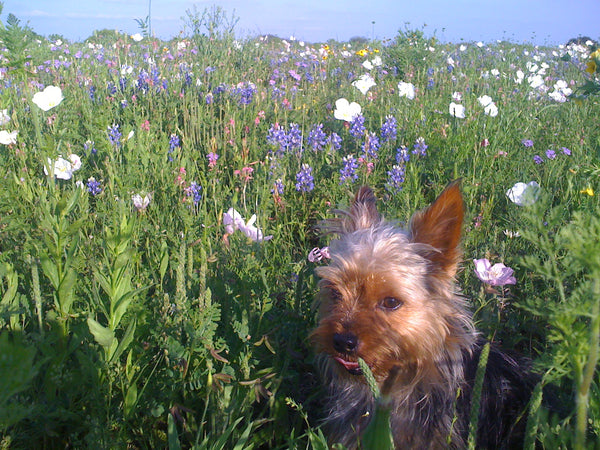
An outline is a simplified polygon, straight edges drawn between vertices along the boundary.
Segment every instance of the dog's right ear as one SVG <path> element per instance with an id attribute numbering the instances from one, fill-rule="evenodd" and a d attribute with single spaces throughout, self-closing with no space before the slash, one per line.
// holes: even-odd
<path id="1" fill-rule="evenodd" d="M 372 190 L 367 186 L 361 186 L 355 196 L 353 203 L 348 215 L 343 218 L 344 222 L 344 231 L 347 232 L 370 228 L 380 223 L 381 217 L 377 210 L 375 196 Z"/>

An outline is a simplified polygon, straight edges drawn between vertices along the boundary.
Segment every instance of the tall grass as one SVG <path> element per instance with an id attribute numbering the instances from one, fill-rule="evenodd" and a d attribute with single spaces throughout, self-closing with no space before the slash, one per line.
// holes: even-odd
<path id="1" fill-rule="evenodd" d="M 0 106 L 11 118 L 1 129 L 18 132 L 16 143 L 0 146 L 0 278 L 0 427 L 3 447 L 264 448 L 325 448 L 319 425 L 321 391 L 307 337 L 316 320 L 311 305 L 316 283 L 308 253 L 327 244 L 314 227 L 365 182 L 375 187 L 385 216 L 403 221 L 434 198 L 448 182 L 461 176 L 468 210 L 464 242 L 465 263 L 458 280 L 470 302 L 482 334 L 530 358 L 558 399 L 560 415 L 537 403 L 529 418 L 530 443 L 538 441 L 548 448 L 582 447 L 599 439 L 600 413 L 596 367 L 598 346 L 598 187 L 600 133 L 597 126 L 598 100 L 557 102 L 548 95 L 559 79 L 574 87 L 585 83 L 585 52 L 509 42 L 444 44 L 407 29 L 390 42 L 310 44 L 267 36 L 235 40 L 231 32 L 203 35 L 204 16 L 191 14 L 188 36 L 166 41 L 146 37 L 138 43 L 129 36 L 104 30 L 80 43 L 43 39 L 13 18 L 2 29 L 5 61 L 0 88 Z M 514 268 L 518 284 L 498 290 L 485 285 L 474 275 L 471 259 L 486 257 Z M 361 104 L 365 130 L 353 137 L 351 124 L 334 118 L 335 101 L 342 97 Z M 533 206 L 517 206 L 505 194 L 517 182 L 538 181 L 543 195 Z M 46 112 L 32 102 L 33 95 L 49 85 L 60 86 L 65 100 Z M 51 162 L 71 154 L 79 155 L 82 165 L 67 181 L 53 177 Z M 232 207 L 244 218 L 243 229 L 260 229 L 265 239 L 253 240 L 240 230 L 227 234 L 223 217 Z M 466 118 L 453 118 L 448 110 L 454 92 L 461 92 Z M 350 83 L 368 71 L 377 84 L 364 95 Z M 348 154 L 357 159 L 356 176 L 340 181 L 340 171 Z M 314 189 L 296 190 L 303 164 L 311 167 Z M 497 117 L 487 115 L 477 98 L 488 94 L 498 107 Z M 396 118 L 397 132 L 385 142 L 381 129 L 388 115 Z M 411 82 L 417 90 L 414 100 L 398 95 L 398 82 Z M 533 88 L 527 78 L 540 72 L 545 88 Z M 413 152 L 420 137 L 428 148 L 422 153 Z M 150 201 L 145 207 L 131 200 L 137 194 Z M 519 69 L 526 77 L 517 83 Z"/>

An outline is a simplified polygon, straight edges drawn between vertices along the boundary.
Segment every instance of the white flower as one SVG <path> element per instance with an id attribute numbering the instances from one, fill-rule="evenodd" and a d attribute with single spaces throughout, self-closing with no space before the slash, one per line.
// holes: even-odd
<path id="1" fill-rule="evenodd" d="M 268 236 L 264 237 L 262 231 L 254 225 L 257 219 L 256 214 L 253 214 L 246 224 L 240 213 L 231 207 L 227 212 L 223 214 L 223 222 L 226 234 L 232 234 L 237 230 L 239 230 L 249 238 L 255 242 L 259 241 L 270 240 L 274 236 Z"/>
<path id="2" fill-rule="evenodd" d="M 463 105 L 452 102 L 451 102 L 449 107 L 449 111 L 450 115 L 455 117 L 458 118 L 464 119 L 465 117 L 465 108 Z"/>
<path id="3" fill-rule="evenodd" d="M 367 60 L 362 63 L 362 65 L 363 67 L 368 70 L 372 70 L 373 68 L 373 64 L 368 60 Z"/>
<path id="4" fill-rule="evenodd" d="M 151 194 L 146 194 L 143 198 L 140 194 L 136 194 L 131 197 L 134 206 L 138 211 L 142 211 L 146 209 L 148 206 L 151 200 Z"/>
<path id="5" fill-rule="evenodd" d="M 495 103 L 493 101 L 484 108 L 484 112 L 485 114 L 490 116 L 491 117 L 496 117 L 498 113 L 498 109 Z"/>
<path id="6" fill-rule="evenodd" d="M 487 106 L 491 103 L 492 103 L 492 99 L 491 97 L 487 95 L 484 95 L 480 97 L 479 96 L 478 100 L 482 107 L 483 106 L 485 108 Z"/>
<path id="7" fill-rule="evenodd" d="M 402 81 L 401 80 L 398 84 L 398 89 L 400 98 L 401 97 L 406 97 L 411 100 L 415 98 L 415 88 L 413 84 Z"/>
<path id="8" fill-rule="evenodd" d="M 44 90 L 35 94 L 32 99 L 33 102 L 44 111 L 48 111 L 56 106 L 61 103 L 64 98 L 62 92 L 60 88 L 55 86 L 47 86 Z"/>
<path id="9" fill-rule="evenodd" d="M 506 194 L 512 202 L 520 206 L 526 206 L 531 205 L 536 202 L 539 196 L 540 188 L 539 183 L 532 181 L 528 183 L 519 182 L 507 191 Z"/>
<path id="10" fill-rule="evenodd" d="M 44 167 L 44 173 L 48 176 L 49 169 L 53 167 L 54 176 L 59 179 L 67 180 L 72 178 L 73 172 L 77 170 L 81 167 L 81 160 L 78 156 L 74 154 L 70 154 L 68 159 L 63 158 L 60 154 L 56 161 L 51 160 L 53 159 L 48 158 L 48 165 Z"/>
<path id="11" fill-rule="evenodd" d="M 341 98 L 336 101 L 335 105 L 336 107 L 334 111 L 334 117 L 339 120 L 343 120 L 348 122 L 352 122 L 361 112 L 361 108 L 359 104 L 355 102 L 349 103 L 347 99 Z"/>
<path id="12" fill-rule="evenodd" d="M 377 67 L 382 66 L 383 62 L 382 63 L 382 58 L 378 55 L 371 60 L 372 65 Z"/>
<path id="13" fill-rule="evenodd" d="M 370 88 L 376 85 L 376 83 L 373 78 L 370 74 L 363 74 L 360 78 L 352 83 L 353 86 L 360 90 L 363 95 L 367 95 L 366 94 Z"/>
<path id="14" fill-rule="evenodd" d="M 143 38 L 143 37 L 140 33 L 136 33 L 132 35 L 131 34 L 131 39 L 135 41 L 136 42 L 140 42 Z"/>
<path id="15" fill-rule="evenodd" d="M 9 121 L 10 123 L 11 118 L 8 113 L 8 110 L 6 109 L 2 110 L 0 110 L 0 126 L 6 125 Z"/>
<path id="16" fill-rule="evenodd" d="M 529 82 L 531 88 L 536 89 L 540 89 L 543 85 L 544 87 L 544 81 L 542 76 L 540 75 L 533 75 L 528 77 L 528 84 Z"/>
<path id="17" fill-rule="evenodd" d="M 72 170 L 73 171 L 79 170 L 80 169 L 82 164 L 79 156 L 75 154 L 70 154 L 69 156 L 69 160 L 71 164 Z"/>
<path id="18" fill-rule="evenodd" d="M 516 73 L 515 81 L 517 84 L 521 84 L 525 76 L 523 71 L 519 69 Z"/>
<path id="19" fill-rule="evenodd" d="M 456 102 L 460 102 L 462 99 L 462 93 L 457 91 L 452 94 L 452 100 Z"/>
<path id="20" fill-rule="evenodd" d="M 128 134 L 127 138 L 126 139 L 126 140 L 130 140 L 134 135 L 134 133 L 135 135 L 134 130 L 131 130 Z"/>
<path id="21" fill-rule="evenodd" d="M 483 42 L 480 41 L 476 43 L 477 47 L 482 48 L 484 46 Z"/>
<path id="22" fill-rule="evenodd" d="M 59 156 L 57 160 L 53 161 L 52 159 L 48 158 L 48 166 L 44 166 L 44 172 L 47 176 L 50 168 L 53 168 L 53 172 L 55 177 L 59 179 L 67 180 L 71 179 L 73 172 L 72 166 L 71 162 Z"/>
<path id="23" fill-rule="evenodd" d="M 16 144 L 17 140 L 18 131 L 9 132 L 5 130 L 1 130 L 3 131 L 0 131 L 0 143 L 5 145 Z"/>
<path id="24" fill-rule="evenodd" d="M 464 44 L 462 44 L 459 46 L 459 50 L 462 52 L 464 52 L 467 48 L 468 47 Z"/>

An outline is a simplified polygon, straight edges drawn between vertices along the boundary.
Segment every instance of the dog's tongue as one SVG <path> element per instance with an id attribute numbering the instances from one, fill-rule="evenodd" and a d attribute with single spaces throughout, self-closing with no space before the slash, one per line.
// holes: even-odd
<path id="1" fill-rule="evenodd" d="M 358 363 L 357 362 L 353 362 L 347 361 L 339 357 L 334 357 L 335 360 L 339 363 L 345 367 L 345 369 L 352 373 L 360 373 L 360 368 Z"/>

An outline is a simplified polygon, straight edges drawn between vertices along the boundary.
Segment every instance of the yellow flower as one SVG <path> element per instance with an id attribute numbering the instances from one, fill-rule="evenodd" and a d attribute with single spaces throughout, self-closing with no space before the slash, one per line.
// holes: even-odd
<path id="1" fill-rule="evenodd" d="M 587 64 L 586 72 L 593 74 L 596 72 L 596 67 L 597 69 L 596 63 L 594 59 L 588 61 Z"/>
<path id="2" fill-rule="evenodd" d="M 594 191 L 591 187 L 587 187 L 587 188 L 580 191 L 580 193 L 589 195 L 590 196 L 594 196 Z"/>
<path id="3" fill-rule="evenodd" d="M 587 64 L 586 72 L 593 74 L 598 71 L 598 64 L 600 61 L 600 48 L 590 54 L 588 63 Z"/>

